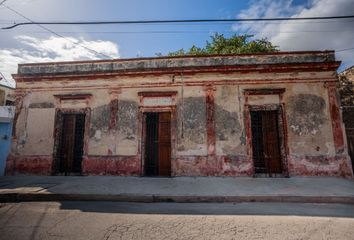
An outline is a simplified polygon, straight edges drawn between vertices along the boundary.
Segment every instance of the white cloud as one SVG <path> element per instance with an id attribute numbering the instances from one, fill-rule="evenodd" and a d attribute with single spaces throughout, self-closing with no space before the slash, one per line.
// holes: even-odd
<path id="1" fill-rule="evenodd" d="M 274 44 L 280 47 L 281 50 L 339 50 L 354 47 L 354 33 L 353 29 L 354 23 L 353 19 L 337 19 L 333 20 L 300 21 L 292 22 L 288 21 L 278 22 L 266 22 L 254 23 L 236 24 L 232 27 L 235 31 L 252 33 L 258 38 L 266 37 Z M 306 17 L 331 16 L 352 15 L 354 11 L 354 0 L 310 0 L 306 3 L 302 5 L 294 5 L 292 0 L 262 0 L 260 1 L 253 1 L 248 9 L 242 11 L 237 17 L 242 18 L 260 18 L 283 17 Z M 337 59 L 342 60 L 344 66 L 349 66 L 354 64 L 353 55 L 354 51 L 343 51 L 337 53 Z"/>
<path id="2" fill-rule="evenodd" d="M 120 58 L 118 45 L 110 41 L 94 40 L 96 41 L 89 41 L 82 38 L 75 38 L 71 37 L 65 38 L 56 37 L 52 36 L 45 39 L 36 38 L 27 36 L 18 36 L 14 39 L 21 44 L 21 47 L 17 48 L 0 49 L 0 71 L 5 75 L 6 79 L 10 80 L 13 86 L 14 82 L 11 77 L 12 74 L 17 72 L 17 64 L 22 63 L 50 62 L 55 61 L 70 61 L 108 58 L 103 55 L 113 58 Z M 105 55 L 96 54 L 98 52 Z"/>

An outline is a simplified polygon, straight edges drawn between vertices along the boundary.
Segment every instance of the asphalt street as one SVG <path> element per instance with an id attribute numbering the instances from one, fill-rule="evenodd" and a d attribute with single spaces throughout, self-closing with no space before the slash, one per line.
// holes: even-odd
<path id="1" fill-rule="evenodd" d="M 19 203 L 2 203 L 0 209 L 0 240 L 31 239 L 164 239 L 299 239 L 354 239 L 354 205 L 336 204 L 267 203 L 238 203 L 234 204 L 228 203 L 218 204 L 210 203 L 140 203 L 106 202 L 23 202 Z"/>

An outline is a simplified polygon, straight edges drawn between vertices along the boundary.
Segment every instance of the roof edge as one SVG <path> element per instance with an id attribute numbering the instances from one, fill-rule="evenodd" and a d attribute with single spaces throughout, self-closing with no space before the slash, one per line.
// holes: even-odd
<path id="1" fill-rule="evenodd" d="M 10 87 L 12 86 L 5 85 L 1 83 L 0 82 L 0 87 L 3 87 L 13 90 L 17 89 L 14 87 Z"/>
<path id="2" fill-rule="evenodd" d="M 130 58 L 105 59 L 93 60 L 71 61 L 44 62 L 36 63 L 28 63 L 18 64 L 18 66 L 31 66 L 46 65 L 65 64 L 69 64 L 92 63 L 99 63 L 108 62 L 106 63 L 114 62 L 137 61 L 141 60 L 170 59 L 193 58 L 197 58 L 220 57 L 243 56 L 247 56 L 278 55 L 285 55 L 292 54 L 296 55 L 309 54 L 333 54 L 336 52 L 333 50 L 325 50 L 321 51 L 290 51 L 268 52 L 261 53 L 229 54 L 221 54 L 199 55 L 192 55 L 174 56 L 152 57 Z"/>
<path id="3" fill-rule="evenodd" d="M 334 62 L 311 63 L 304 63 L 300 64 L 296 63 L 274 64 L 257 64 L 237 66 L 224 66 L 202 67 L 198 67 L 158 69 L 147 69 L 136 71 L 132 71 L 102 72 L 87 72 L 76 74 L 68 73 L 70 74 L 28 75 L 16 74 L 12 74 L 12 75 L 16 82 L 30 82 L 45 79 L 47 80 L 52 79 L 60 81 L 63 78 L 68 79 L 99 78 L 112 78 L 112 76 L 128 76 L 151 75 L 174 74 L 178 73 L 189 74 L 201 73 L 216 72 L 247 72 L 251 71 L 266 72 L 285 72 L 297 70 L 306 71 L 315 71 L 322 70 L 326 71 L 330 70 L 332 71 L 336 71 L 340 65 L 342 61 L 332 61 Z"/>
<path id="4" fill-rule="evenodd" d="M 354 65 L 353 65 L 349 67 L 348 67 L 340 72 L 338 73 L 341 74 L 342 74 L 347 71 L 351 69 L 354 69 Z"/>

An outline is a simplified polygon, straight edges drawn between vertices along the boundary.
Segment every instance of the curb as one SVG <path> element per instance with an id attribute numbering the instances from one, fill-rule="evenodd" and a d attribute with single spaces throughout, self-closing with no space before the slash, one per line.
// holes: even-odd
<path id="1" fill-rule="evenodd" d="M 348 204 L 354 204 L 354 196 L 268 196 L 194 196 L 160 195 L 139 195 L 125 194 L 113 195 L 91 194 L 73 194 L 39 193 L 2 193 L 0 196 L 0 202 L 19 202 L 42 201 L 105 201 L 128 202 L 138 202 L 145 203 L 164 202 L 187 203 L 230 203 L 253 202 L 277 202 L 300 203 L 325 203 Z"/>

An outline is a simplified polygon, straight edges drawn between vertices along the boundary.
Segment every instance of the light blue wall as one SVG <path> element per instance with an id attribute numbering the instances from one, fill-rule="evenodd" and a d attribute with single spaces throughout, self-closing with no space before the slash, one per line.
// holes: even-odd
<path id="1" fill-rule="evenodd" d="M 12 134 L 12 122 L 0 122 L 0 176 L 3 176 L 4 174 L 5 169 L 6 159 L 9 153 L 11 144 Z"/>

